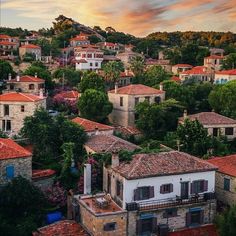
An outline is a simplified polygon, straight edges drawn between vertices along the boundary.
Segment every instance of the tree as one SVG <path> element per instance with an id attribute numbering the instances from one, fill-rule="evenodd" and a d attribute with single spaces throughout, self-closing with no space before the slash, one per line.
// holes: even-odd
<path id="1" fill-rule="evenodd" d="M 227 116 L 229 116 L 233 118 L 236 118 L 236 102 L 235 104 L 236 98 L 236 81 L 231 81 L 223 85 L 219 85 L 215 86 L 213 90 L 210 92 L 209 97 L 209 102 L 211 106 L 215 111 Z"/>
<path id="2" fill-rule="evenodd" d="M 144 63 L 144 58 L 141 56 L 137 56 L 132 58 L 130 63 L 131 65 L 131 69 L 134 74 L 136 77 L 140 77 L 144 72 L 145 62 Z"/>
<path id="3" fill-rule="evenodd" d="M 92 89 L 87 89 L 81 96 L 78 102 L 78 108 L 80 112 L 82 117 L 96 121 L 104 121 L 110 112 L 111 114 L 112 108 L 113 108 L 112 103 L 109 102 L 107 94 L 103 93 L 103 92 Z"/>
<path id="4" fill-rule="evenodd" d="M 96 73 L 94 72 L 89 72 L 84 74 L 81 81 L 79 85 L 79 89 L 81 93 L 85 92 L 88 89 L 94 89 L 103 92 L 105 92 L 105 82 L 103 78 Z"/>
<path id="5" fill-rule="evenodd" d="M 103 67 L 105 81 L 112 83 L 116 83 L 118 80 L 120 76 L 120 74 L 123 70 L 123 64 L 120 62 L 115 61 L 111 61 L 111 62 L 106 63 Z"/>
<path id="6" fill-rule="evenodd" d="M 45 209 L 50 206 L 42 192 L 29 181 L 21 177 L 17 177 L 12 180 L 7 186 L 3 187 L 1 192 L 0 205 L 0 219 L 4 219 L 0 221 L 0 230 L 3 235 L 10 236 L 18 235 L 20 236 L 31 235 L 33 231 L 42 225 L 43 217 L 44 219 Z"/>
<path id="7" fill-rule="evenodd" d="M 15 72 L 14 72 L 12 67 L 10 63 L 9 62 L 4 60 L 0 60 L 0 82 L 4 80 L 8 80 L 9 73 L 10 74 L 13 76 L 15 75 Z"/>
<path id="8" fill-rule="evenodd" d="M 226 70 L 232 69 L 236 69 L 236 53 L 230 53 L 223 61 L 223 63 L 222 68 Z"/>

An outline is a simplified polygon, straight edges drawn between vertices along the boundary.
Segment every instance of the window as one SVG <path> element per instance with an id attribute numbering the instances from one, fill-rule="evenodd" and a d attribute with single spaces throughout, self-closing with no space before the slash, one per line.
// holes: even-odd
<path id="1" fill-rule="evenodd" d="M 225 128 L 225 135 L 233 135 L 234 128 L 232 127 L 227 127 L 229 128 Z"/>
<path id="2" fill-rule="evenodd" d="M 213 128 L 213 136 L 216 137 L 218 136 L 218 128 Z"/>
<path id="3" fill-rule="evenodd" d="M 11 179 L 14 178 L 14 166 L 10 165 L 6 167 L 6 177 L 7 179 Z"/>
<path id="4" fill-rule="evenodd" d="M 10 90 L 14 90 L 14 85 L 12 84 L 10 84 Z"/>
<path id="5" fill-rule="evenodd" d="M 230 179 L 226 178 L 224 178 L 224 190 L 229 191 L 230 191 Z"/>
<path id="6" fill-rule="evenodd" d="M 146 100 L 149 104 L 150 102 L 150 98 L 151 97 L 147 96 L 145 98 L 145 102 Z"/>
<path id="7" fill-rule="evenodd" d="M 123 106 L 123 97 L 120 97 L 120 106 Z"/>
<path id="8" fill-rule="evenodd" d="M 161 102 L 161 98 L 158 96 L 156 97 L 155 98 L 155 103 L 159 104 Z"/>
<path id="9" fill-rule="evenodd" d="M 199 180 L 197 181 L 193 181 L 191 184 L 191 194 L 195 194 L 204 192 L 208 190 L 208 181 L 204 180 Z"/>
<path id="10" fill-rule="evenodd" d="M 166 209 L 166 210 L 163 214 L 163 218 L 167 218 L 176 217 L 177 215 L 177 208 L 169 208 L 171 209 Z"/>
<path id="11" fill-rule="evenodd" d="M 135 107 L 139 102 L 139 97 L 136 97 L 135 100 Z"/>
<path id="12" fill-rule="evenodd" d="M 29 90 L 34 90 L 34 84 L 29 84 Z"/>
<path id="13" fill-rule="evenodd" d="M 87 54 L 88 59 L 89 58 L 92 58 L 92 54 Z"/>
<path id="14" fill-rule="evenodd" d="M 106 223 L 104 226 L 104 231 L 112 231 L 116 230 L 116 222 L 112 222 L 110 223 Z"/>
<path id="15" fill-rule="evenodd" d="M 25 110 L 25 106 L 23 105 L 21 105 L 21 112 L 24 112 Z"/>
<path id="16" fill-rule="evenodd" d="M 143 200 L 151 198 L 155 197 L 154 196 L 154 186 L 146 186 L 142 187 L 138 187 L 138 188 L 134 190 L 134 201 Z"/>
<path id="17" fill-rule="evenodd" d="M 173 184 L 163 184 L 165 185 L 161 185 L 160 188 L 160 193 L 163 194 L 169 193 L 173 192 Z"/>
<path id="18" fill-rule="evenodd" d="M 91 68 L 93 65 L 93 63 L 90 63 Z"/>
<path id="19" fill-rule="evenodd" d="M 4 105 L 4 116 L 9 116 L 9 105 Z"/>
<path id="20" fill-rule="evenodd" d="M 123 186 L 122 181 L 121 183 L 118 179 L 116 182 L 116 195 L 121 199 L 123 199 Z"/>
<path id="21" fill-rule="evenodd" d="M 157 229 L 157 218 L 152 216 L 153 217 L 148 217 L 148 214 L 146 217 L 144 214 L 144 217 L 139 219 L 136 224 L 137 226 L 137 235 L 151 235 L 151 233 L 156 233 Z"/>
<path id="22" fill-rule="evenodd" d="M 82 58 L 86 58 L 86 54 L 82 54 Z"/>
<path id="23" fill-rule="evenodd" d="M 186 225 L 189 226 L 194 226 L 198 225 L 203 224 L 204 220 L 204 211 L 200 209 L 201 210 L 197 209 L 196 210 L 194 209 L 190 209 L 190 213 L 189 211 L 186 215 Z"/>
<path id="24" fill-rule="evenodd" d="M 95 67 L 98 67 L 98 62 L 95 62 Z"/>
<path id="25" fill-rule="evenodd" d="M 2 123 L 2 130 L 5 131 L 11 131 L 11 121 L 9 120 L 3 120 Z"/>

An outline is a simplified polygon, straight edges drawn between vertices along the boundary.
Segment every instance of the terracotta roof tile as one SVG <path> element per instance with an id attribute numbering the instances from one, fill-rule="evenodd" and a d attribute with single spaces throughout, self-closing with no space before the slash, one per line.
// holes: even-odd
<path id="1" fill-rule="evenodd" d="M 236 69 L 231 69 L 233 70 L 227 70 L 217 71 L 216 74 L 227 75 L 236 75 Z"/>
<path id="2" fill-rule="evenodd" d="M 20 77 L 19 81 L 18 81 L 15 79 L 13 79 L 9 81 L 6 82 L 8 83 L 15 82 L 34 82 L 43 83 L 46 81 L 42 79 L 34 76 L 25 75 Z"/>
<path id="3" fill-rule="evenodd" d="M 116 131 L 120 132 L 125 135 L 138 135 L 142 134 L 142 132 L 136 128 L 134 127 L 129 126 L 127 127 L 120 126 L 115 128 L 116 130 Z"/>
<path id="4" fill-rule="evenodd" d="M 63 220 L 38 229 L 37 231 L 32 233 L 33 235 L 34 236 L 89 236 L 89 234 L 85 231 L 81 225 L 76 222 L 72 220 Z"/>
<path id="5" fill-rule="evenodd" d="M 172 75 L 171 80 L 179 83 L 180 81 L 181 83 L 181 79 L 177 76 L 173 76 Z"/>
<path id="6" fill-rule="evenodd" d="M 189 64 L 178 64 L 171 66 L 174 67 L 179 67 L 188 68 L 192 68 L 193 66 Z"/>
<path id="7" fill-rule="evenodd" d="M 138 95 L 144 95 L 161 94 L 165 92 L 151 87 L 150 87 L 140 84 L 130 84 L 130 85 L 118 88 L 117 93 L 118 94 Z M 112 90 L 108 92 L 111 93 L 115 93 L 115 90 Z"/>
<path id="8" fill-rule="evenodd" d="M 236 124 L 236 120 L 232 119 L 214 112 L 203 112 L 195 114 L 191 115 L 189 115 L 186 117 L 193 121 L 197 119 L 202 125 L 221 125 L 230 124 L 228 125 Z M 182 116 L 179 120 L 179 121 L 183 121 L 184 119 Z"/>
<path id="9" fill-rule="evenodd" d="M 151 177 L 156 176 L 170 175 L 174 175 L 183 173 L 206 172 L 204 171 L 216 170 L 217 168 L 206 161 L 200 159 L 196 157 L 190 155 L 186 153 L 175 151 L 168 152 L 164 152 L 152 154 L 138 154 L 134 155 L 132 161 L 129 163 L 122 163 L 117 167 L 113 169 L 119 173 L 127 179 L 135 179 Z"/>
<path id="10" fill-rule="evenodd" d="M 195 66 L 197 67 L 193 67 L 192 69 L 179 73 L 182 74 L 188 74 L 192 75 L 203 74 L 209 74 L 209 72 L 208 72 L 206 67 L 204 66 Z"/>
<path id="11" fill-rule="evenodd" d="M 53 176 L 56 172 L 55 170 L 49 169 L 45 169 L 43 170 L 32 170 L 32 179 L 34 179 L 46 177 Z"/>
<path id="12" fill-rule="evenodd" d="M 78 91 L 72 90 L 70 91 L 63 91 L 56 95 L 55 94 L 55 98 L 58 94 L 59 95 L 66 99 L 78 99 L 79 96 L 80 98 L 80 93 Z"/>
<path id="13" fill-rule="evenodd" d="M 31 44 L 26 44 L 24 45 L 23 45 L 19 48 L 24 48 L 37 49 L 41 49 L 41 47 L 37 45 Z"/>
<path id="14" fill-rule="evenodd" d="M 1 101 L 5 101 L 18 102 L 33 102 L 45 99 L 38 96 L 30 94 L 24 93 L 10 92 L 12 93 L 7 93 L 0 95 L 0 104 L 1 102 Z"/>
<path id="15" fill-rule="evenodd" d="M 206 59 L 223 59 L 224 57 L 225 56 L 215 55 L 210 55 L 210 56 L 203 58 Z"/>
<path id="16" fill-rule="evenodd" d="M 6 139 L 0 138 L 0 160 L 7 159 L 16 158 L 20 158 L 31 157 L 32 155 L 32 153 L 31 153 L 25 149 L 21 146 L 17 144 L 17 143 L 10 139 Z"/>
<path id="17" fill-rule="evenodd" d="M 98 130 L 98 131 L 113 130 L 114 128 L 114 127 L 103 124 L 96 122 L 86 119 L 79 117 L 75 117 L 77 118 L 72 119 L 72 121 L 82 126 L 86 132 L 92 132 Z"/>
<path id="18" fill-rule="evenodd" d="M 211 159 L 207 160 L 210 163 L 218 167 L 218 171 L 225 174 L 236 177 L 236 155 L 228 155 L 230 156 L 219 157 L 215 157 Z"/>
<path id="19" fill-rule="evenodd" d="M 8 35 L 4 34 L 0 34 L 0 39 L 5 39 L 8 38 L 6 39 L 12 38 Z"/>
<path id="20" fill-rule="evenodd" d="M 90 136 L 89 140 L 84 144 L 95 152 L 99 153 L 104 152 L 118 152 L 122 150 L 134 151 L 135 149 L 139 149 L 140 147 L 134 144 L 122 139 L 115 136 L 111 135 L 98 134 L 91 137 Z"/>
<path id="21" fill-rule="evenodd" d="M 0 45 L 14 45 L 12 46 L 17 45 L 17 43 L 6 41 L 0 41 Z"/>

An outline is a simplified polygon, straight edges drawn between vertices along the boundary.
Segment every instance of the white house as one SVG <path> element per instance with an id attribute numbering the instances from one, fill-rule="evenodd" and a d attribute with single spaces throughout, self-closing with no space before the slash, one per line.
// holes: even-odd
<path id="1" fill-rule="evenodd" d="M 75 51 L 76 66 L 76 70 L 94 70 L 101 69 L 101 64 L 103 60 L 103 52 L 99 49 L 91 47 L 83 48 L 78 47 L 77 49 L 76 47 L 74 53 Z"/>
<path id="2" fill-rule="evenodd" d="M 217 84 L 224 84 L 230 81 L 235 80 L 236 80 L 236 69 L 231 69 L 233 70 L 227 70 L 217 71 L 215 74 L 214 83 Z"/>

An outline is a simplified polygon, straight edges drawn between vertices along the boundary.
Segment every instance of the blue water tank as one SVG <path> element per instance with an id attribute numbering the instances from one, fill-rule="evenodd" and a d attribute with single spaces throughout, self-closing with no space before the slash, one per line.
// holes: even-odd
<path id="1" fill-rule="evenodd" d="M 47 214 L 46 218 L 46 222 L 49 224 L 59 221 L 62 219 L 62 213 L 58 211 L 54 212 Z"/>

